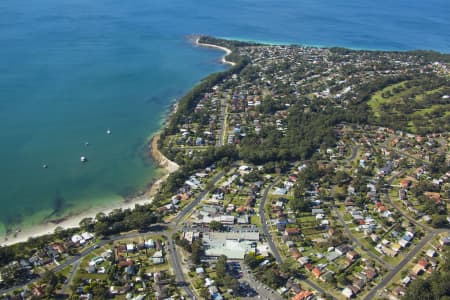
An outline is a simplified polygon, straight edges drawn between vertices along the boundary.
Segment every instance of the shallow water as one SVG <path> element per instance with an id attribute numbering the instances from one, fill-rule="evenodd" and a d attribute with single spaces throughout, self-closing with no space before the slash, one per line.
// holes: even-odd
<path id="1" fill-rule="evenodd" d="M 207 74 L 224 69 L 217 61 L 222 53 L 215 50 L 193 47 L 185 36 L 198 33 L 252 40 L 372 49 L 401 50 L 426 48 L 450 53 L 450 25 L 448 17 L 450 6 L 446 1 L 372 1 L 368 3 L 353 0 L 340 3 L 333 1 L 264 0 L 186 1 L 53 0 L 31 1 L 17 0 L 2 0 L 0 4 L 0 154 L 2 161 L 0 176 L 0 224 L 24 223 L 31 224 L 110 201 L 121 201 L 122 197 L 142 191 L 156 174 L 156 166 L 148 159 L 146 142 L 151 135 L 159 129 L 169 105 Z M 82 155 L 87 156 L 88 163 L 79 162 Z M 105 134 L 108 128 L 113 134 Z"/>

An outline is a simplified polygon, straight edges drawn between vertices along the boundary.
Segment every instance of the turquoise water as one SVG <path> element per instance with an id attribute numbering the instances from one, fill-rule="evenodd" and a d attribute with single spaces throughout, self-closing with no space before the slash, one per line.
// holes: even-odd
<path id="1" fill-rule="evenodd" d="M 120 201 L 124 197 L 142 190 L 157 174 L 156 166 L 148 159 L 146 144 L 150 136 L 160 128 L 164 115 L 174 98 L 179 97 L 204 76 L 225 67 L 217 63 L 221 53 L 215 50 L 193 47 L 185 36 L 196 33 L 251 40 L 384 50 L 431 49 L 450 53 L 450 4 L 443 0 L 419 1 L 350 1 L 284 0 L 278 1 L 258 0 L 197 1 L 189 0 L 120 1 L 116 0 L 44 0 L 40 1 L 4 0 L 0 2 L 0 154 L 2 160 L 0 176 L 0 223 L 8 225 L 23 222 L 36 223 L 108 201 Z M 89 163 L 80 164 L 80 155 L 88 156 Z M 60 213 L 53 214 L 56 207 Z"/>

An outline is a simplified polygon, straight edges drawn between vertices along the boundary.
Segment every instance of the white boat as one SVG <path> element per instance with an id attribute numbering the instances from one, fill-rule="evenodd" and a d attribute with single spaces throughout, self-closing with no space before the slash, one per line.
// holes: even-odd
<path id="1" fill-rule="evenodd" d="M 87 158 L 85 156 L 81 156 L 80 159 L 81 162 L 87 162 Z"/>
<path id="2" fill-rule="evenodd" d="M 111 134 L 111 130 L 109 129 L 105 132 L 109 135 Z"/>

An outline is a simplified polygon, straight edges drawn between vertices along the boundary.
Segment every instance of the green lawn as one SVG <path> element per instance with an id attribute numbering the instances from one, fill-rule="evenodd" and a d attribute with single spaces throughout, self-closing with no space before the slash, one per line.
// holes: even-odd
<path id="1" fill-rule="evenodd" d="M 399 99 L 400 99 L 400 95 L 406 93 L 407 90 L 388 98 L 383 98 L 382 95 L 383 93 L 390 92 L 395 88 L 398 87 L 404 87 L 404 85 L 406 81 L 405 81 L 387 87 L 375 93 L 371 98 L 368 103 L 369 107 L 371 108 L 373 112 L 376 117 L 380 117 L 380 108 L 381 104 L 389 103 L 394 102 Z"/>

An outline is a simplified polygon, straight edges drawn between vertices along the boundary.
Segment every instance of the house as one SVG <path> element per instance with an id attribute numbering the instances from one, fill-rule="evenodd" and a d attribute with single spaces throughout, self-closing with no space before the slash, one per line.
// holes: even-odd
<path id="1" fill-rule="evenodd" d="M 426 251 L 426 255 L 431 258 L 432 256 L 433 258 L 436 254 L 436 252 L 434 250 L 430 249 Z"/>
<path id="2" fill-rule="evenodd" d="M 354 260 L 359 257 L 359 255 L 356 251 L 352 250 L 352 251 L 347 252 L 346 257 L 353 261 Z"/>
<path id="3" fill-rule="evenodd" d="M 311 212 L 313 216 L 314 215 L 320 214 L 324 215 L 325 213 L 326 212 L 322 209 L 313 208 Z"/>
<path id="4" fill-rule="evenodd" d="M 153 240 L 151 239 L 147 240 L 146 240 L 144 244 L 145 246 L 145 248 L 155 248 L 155 244 Z"/>
<path id="5" fill-rule="evenodd" d="M 404 277 L 401 281 L 401 284 L 405 286 L 408 286 L 411 282 L 412 280 L 410 276 L 408 276 Z"/>
<path id="6" fill-rule="evenodd" d="M 278 231 L 281 232 L 285 230 L 286 228 L 286 224 L 282 223 L 277 223 L 276 226 Z"/>
<path id="7" fill-rule="evenodd" d="M 309 271 L 310 273 L 314 268 L 314 266 L 312 264 L 308 263 L 304 265 L 305 269 Z"/>
<path id="8" fill-rule="evenodd" d="M 71 237 L 71 241 L 76 244 L 80 242 L 80 241 L 84 239 L 78 234 L 76 234 Z"/>
<path id="9" fill-rule="evenodd" d="M 450 237 L 448 236 L 444 236 L 446 237 L 441 237 L 439 241 L 440 245 L 442 246 L 446 246 L 450 245 Z"/>
<path id="10" fill-rule="evenodd" d="M 137 249 L 136 248 L 134 243 L 128 243 L 126 246 L 126 251 L 129 252 L 133 252 Z"/>
<path id="11" fill-rule="evenodd" d="M 425 268 L 421 265 L 420 264 L 416 264 L 411 270 L 411 274 L 415 276 L 420 275 L 423 271 L 424 273 Z"/>
<path id="12" fill-rule="evenodd" d="M 291 174 L 289 175 L 289 179 L 292 183 L 293 182 L 297 181 L 298 177 L 296 174 Z"/>
<path id="13" fill-rule="evenodd" d="M 370 237 L 373 242 L 377 242 L 379 239 L 379 238 L 375 233 L 371 233 L 373 234 L 370 234 Z"/>
<path id="14" fill-rule="evenodd" d="M 383 213 L 387 211 L 387 207 L 383 205 L 379 206 L 377 209 L 378 213 Z"/>
<path id="15" fill-rule="evenodd" d="M 376 270 L 372 268 L 366 268 L 365 271 L 364 270 L 366 276 L 369 281 L 373 280 L 378 274 Z"/>
<path id="16" fill-rule="evenodd" d="M 396 243 L 391 245 L 391 249 L 396 252 L 399 252 L 400 251 L 402 247 L 399 243 Z"/>
<path id="17" fill-rule="evenodd" d="M 300 263 L 301 266 L 307 265 L 305 264 L 308 264 L 309 260 L 309 257 L 305 256 L 303 257 L 301 257 L 296 260 Z"/>
<path id="18" fill-rule="evenodd" d="M 292 296 L 291 300 L 309 300 L 313 298 L 314 296 L 312 292 L 307 290 L 303 290 L 297 294 L 293 297 Z"/>
<path id="19" fill-rule="evenodd" d="M 299 228 L 298 228 L 292 227 L 294 228 L 286 228 L 284 232 L 284 235 L 287 236 L 294 236 L 299 234 L 300 232 Z"/>
<path id="20" fill-rule="evenodd" d="M 95 236 L 91 233 L 87 232 L 83 232 L 81 235 L 82 238 L 86 241 L 92 240 L 94 237 Z"/>
<path id="21" fill-rule="evenodd" d="M 51 247 L 56 251 L 61 254 L 66 252 L 67 251 L 65 247 L 63 247 L 65 246 L 59 243 L 54 243 Z"/>
<path id="22" fill-rule="evenodd" d="M 323 220 L 325 216 L 323 215 L 325 214 L 316 214 L 315 218 L 316 216 L 316 220 Z"/>
<path id="23" fill-rule="evenodd" d="M 45 295 L 44 290 L 43 288 L 39 286 L 35 286 L 32 290 L 32 295 L 38 298 L 40 298 L 44 296 Z"/>
<path id="24" fill-rule="evenodd" d="M 204 268 L 200 267 L 197 267 L 196 269 L 196 273 L 199 275 L 203 275 L 205 272 Z"/>
<path id="25" fill-rule="evenodd" d="M 342 255 L 340 254 L 335 251 L 330 251 L 332 252 L 329 252 L 326 256 L 327 261 L 331 262 L 332 261 L 333 261 Z"/>
<path id="26" fill-rule="evenodd" d="M 118 264 L 119 267 L 124 268 L 126 267 L 134 264 L 134 261 L 130 259 L 125 259 L 127 260 L 122 259 L 124 260 L 120 260 Z"/>
<path id="27" fill-rule="evenodd" d="M 338 254 L 343 255 L 352 250 L 352 247 L 350 245 L 344 244 L 342 245 L 341 245 L 335 248 L 335 250 Z"/>
<path id="28" fill-rule="evenodd" d="M 400 239 L 398 243 L 402 248 L 404 248 L 408 246 L 409 244 L 409 242 L 404 239 Z"/>
<path id="29" fill-rule="evenodd" d="M 428 265 L 428 261 L 424 259 L 420 259 L 417 264 L 421 266 L 425 269 Z"/>
<path id="30" fill-rule="evenodd" d="M 283 187 L 284 188 L 276 187 L 274 192 L 273 193 L 273 194 L 278 195 L 286 195 L 287 193 L 287 189 Z"/>
<path id="31" fill-rule="evenodd" d="M 314 277 L 319 278 L 322 274 L 321 270 L 319 268 L 315 267 L 311 272 L 312 273 Z"/>
<path id="32" fill-rule="evenodd" d="M 221 216 L 220 216 L 218 221 L 222 224 L 225 225 L 233 225 L 235 220 L 235 217 L 230 215 L 223 215 Z"/>
<path id="33" fill-rule="evenodd" d="M 348 299 L 352 297 L 353 295 L 353 291 L 348 287 L 344 288 L 342 291 L 342 295 L 344 295 L 344 297 L 348 298 Z"/>
<path id="34" fill-rule="evenodd" d="M 392 256 L 390 257 L 395 257 L 397 254 L 397 252 L 383 245 L 381 247 L 381 251 L 387 255 Z"/>
<path id="35" fill-rule="evenodd" d="M 361 279 L 357 279 L 359 280 L 354 281 L 352 285 L 352 286 L 357 287 L 359 291 L 363 289 L 366 283 Z"/>
<path id="36" fill-rule="evenodd" d="M 288 248 L 293 248 L 295 245 L 293 241 L 289 240 L 285 242 L 287 243 L 286 244 Z"/>
<path id="37" fill-rule="evenodd" d="M 160 264 L 164 263 L 164 260 L 162 251 L 156 251 L 151 258 L 154 265 L 155 264 Z"/>
<path id="38" fill-rule="evenodd" d="M 334 280 L 334 276 L 333 272 L 329 271 L 327 271 L 321 275 L 319 279 L 325 282 L 332 282 Z"/>
<path id="39" fill-rule="evenodd" d="M 354 295 L 358 294 L 361 290 L 358 286 L 352 285 L 349 286 L 349 287 L 352 291 Z"/>
<path id="40" fill-rule="evenodd" d="M 301 257 L 301 253 L 299 252 L 297 248 L 293 248 L 289 249 L 289 251 L 291 255 L 292 258 L 296 260 Z"/>
<path id="41" fill-rule="evenodd" d="M 396 296 L 404 296 L 406 294 L 406 290 L 405 288 L 401 286 L 398 286 L 393 289 L 393 294 Z"/>
<path id="42" fill-rule="evenodd" d="M 403 189 L 401 190 L 408 189 L 411 185 L 411 180 L 407 179 L 403 179 L 401 180 L 400 181 L 400 185 Z"/>
<path id="43" fill-rule="evenodd" d="M 423 195 L 428 198 L 432 200 L 436 203 L 441 203 L 441 198 L 440 193 L 436 192 L 424 192 Z"/>

